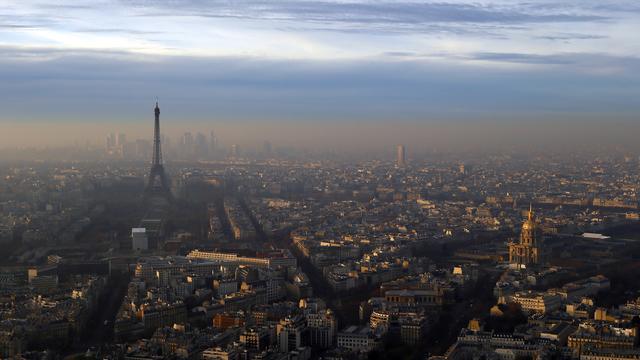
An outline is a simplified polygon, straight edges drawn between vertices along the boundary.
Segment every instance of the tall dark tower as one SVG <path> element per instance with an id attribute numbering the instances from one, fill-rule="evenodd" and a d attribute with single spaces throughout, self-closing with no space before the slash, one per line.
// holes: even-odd
<path id="1" fill-rule="evenodd" d="M 405 167 L 407 163 L 406 160 L 406 149 L 404 145 L 399 145 L 397 146 L 396 161 L 396 166 L 399 167 Z"/>
<path id="2" fill-rule="evenodd" d="M 152 163 L 149 176 L 148 183 L 145 190 L 145 197 L 148 198 L 152 197 L 155 198 L 163 198 L 169 201 L 172 198 L 170 190 L 170 185 L 167 176 L 166 176 L 162 162 L 161 144 L 160 133 L 160 120 L 159 122 L 160 111 L 157 100 L 154 112 L 155 112 L 154 137 L 153 146 L 153 154 Z"/>

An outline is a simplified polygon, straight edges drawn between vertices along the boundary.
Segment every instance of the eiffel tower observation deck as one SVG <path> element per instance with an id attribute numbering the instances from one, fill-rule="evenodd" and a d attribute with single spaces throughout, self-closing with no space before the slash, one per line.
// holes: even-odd
<path id="1" fill-rule="evenodd" d="M 154 111 L 155 115 L 153 153 L 152 162 L 147 184 L 144 193 L 145 199 L 149 204 L 161 206 L 170 203 L 172 199 L 169 180 L 165 172 L 162 160 L 160 129 L 160 110 L 157 100 Z"/>

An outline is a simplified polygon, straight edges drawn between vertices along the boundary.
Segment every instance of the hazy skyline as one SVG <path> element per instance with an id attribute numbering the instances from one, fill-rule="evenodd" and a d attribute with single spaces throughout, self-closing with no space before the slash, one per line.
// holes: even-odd
<path id="1" fill-rule="evenodd" d="M 513 122 L 509 121 L 428 122 L 373 122 L 364 120 L 347 122 L 327 121 L 305 122 L 286 121 L 196 122 L 173 122 L 167 113 L 168 119 L 161 120 L 163 135 L 170 137 L 174 148 L 182 134 L 187 131 L 195 135 L 199 131 L 208 137 L 211 131 L 216 134 L 222 153 L 228 152 L 232 144 L 239 144 L 243 151 L 262 151 L 264 141 L 270 141 L 274 148 L 292 147 L 298 150 L 325 151 L 337 151 L 352 154 L 370 154 L 374 156 L 385 154 L 392 158 L 398 144 L 406 145 L 409 156 L 430 152 L 478 152 L 483 153 L 499 151 L 576 153 L 581 152 L 640 151 L 637 135 L 640 131 L 640 122 L 610 122 L 542 121 Z M 148 114 L 147 119 L 134 124 L 128 123 L 36 123 L 32 122 L 6 123 L 6 131 L 0 132 L 0 149 L 79 145 L 90 144 L 104 149 L 106 135 L 124 133 L 129 141 L 140 139 L 151 140 L 153 135 L 153 116 Z"/>
<path id="2" fill-rule="evenodd" d="M 425 2 L 399 1 L 109 1 L 0 1 L 0 120 L 5 128 L 16 122 L 61 123 L 122 123 L 145 124 L 149 117 L 149 107 L 156 95 L 161 99 L 166 122 L 230 122 L 285 121 L 295 122 L 408 121 L 413 123 L 487 121 L 636 121 L 640 105 L 636 98 L 640 90 L 640 44 L 635 38 L 640 27 L 640 5 L 633 1 L 606 3 L 595 1 L 473 1 Z"/>

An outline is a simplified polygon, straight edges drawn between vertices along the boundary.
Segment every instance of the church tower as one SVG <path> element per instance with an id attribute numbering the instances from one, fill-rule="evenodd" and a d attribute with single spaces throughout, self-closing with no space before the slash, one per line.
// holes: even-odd
<path id="1" fill-rule="evenodd" d="M 510 264 L 518 268 L 524 268 L 534 266 L 540 264 L 540 241 L 541 243 L 538 227 L 531 205 L 527 217 L 522 226 L 519 243 L 509 243 L 509 260 Z"/>

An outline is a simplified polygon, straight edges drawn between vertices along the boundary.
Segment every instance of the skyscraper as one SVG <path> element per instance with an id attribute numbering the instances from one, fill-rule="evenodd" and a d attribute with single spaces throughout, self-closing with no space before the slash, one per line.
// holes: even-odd
<path id="1" fill-rule="evenodd" d="M 397 156 L 396 160 L 396 164 L 398 167 L 402 167 L 406 166 L 406 150 L 404 145 L 398 145 L 397 148 L 397 152 L 396 156 Z"/>
<path id="2" fill-rule="evenodd" d="M 195 143 L 194 138 L 191 132 L 185 132 L 182 137 L 181 140 L 181 152 L 183 157 L 188 158 L 194 155 L 195 151 Z"/>
<path id="3" fill-rule="evenodd" d="M 198 159 L 203 159 L 207 157 L 208 153 L 208 142 L 206 136 L 200 132 L 198 132 L 195 137 L 195 154 Z"/>
<path id="4" fill-rule="evenodd" d="M 270 141 L 266 140 L 263 145 L 263 151 L 264 155 L 269 156 L 272 154 L 272 145 Z"/>
<path id="5" fill-rule="evenodd" d="M 116 144 L 117 146 L 122 147 L 125 145 L 126 141 L 126 135 L 123 133 L 119 133 L 116 139 Z"/>
<path id="6" fill-rule="evenodd" d="M 214 131 L 211 131 L 210 134 L 210 139 L 209 150 L 211 155 L 213 155 L 215 153 L 218 146 L 218 140 L 216 136 L 215 135 Z"/>
<path id="7" fill-rule="evenodd" d="M 116 142 L 113 153 L 122 158 L 124 156 L 126 143 L 126 135 L 122 133 L 119 133 L 116 138 Z"/>
<path id="8" fill-rule="evenodd" d="M 107 155 L 112 155 L 116 145 L 116 136 L 114 133 L 110 133 L 106 138 L 105 145 L 105 151 Z"/>
<path id="9" fill-rule="evenodd" d="M 231 146 L 230 153 L 230 157 L 233 158 L 238 158 L 239 156 L 239 148 L 237 144 L 232 144 Z"/>

